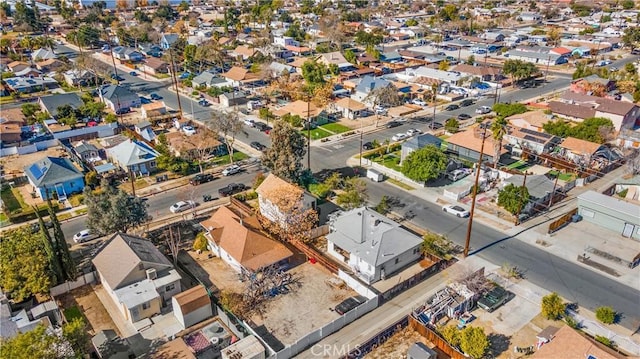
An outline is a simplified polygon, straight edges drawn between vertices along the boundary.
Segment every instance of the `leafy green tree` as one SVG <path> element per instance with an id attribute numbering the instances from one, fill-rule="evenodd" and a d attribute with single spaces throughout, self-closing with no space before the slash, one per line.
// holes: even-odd
<path id="1" fill-rule="evenodd" d="M 30 119 L 34 118 L 36 114 L 40 109 L 39 105 L 32 103 L 26 103 L 21 106 L 21 111 L 25 118 Z"/>
<path id="2" fill-rule="evenodd" d="M 233 156 L 234 150 L 233 145 L 237 135 L 243 131 L 243 123 L 238 120 L 238 114 L 235 112 L 228 114 L 218 111 L 214 111 L 212 114 L 212 120 L 210 123 L 210 127 L 213 132 L 222 136 L 225 140 L 230 163 L 233 163 Z"/>
<path id="3" fill-rule="evenodd" d="M 40 233 L 32 234 L 28 225 L 14 230 L 5 231 L 0 238 L 0 280 L 0 286 L 16 302 L 20 302 L 35 294 L 48 295 L 51 283 L 51 274 L 49 270 L 49 261 L 42 238 Z M 0 355 L 0 357 L 13 357 Z"/>
<path id="4" fill-rule="evenodd" d="M 0 340 L 0 357 L 4 358 L 27 359 L 43 359 L 62 358 L 65 356 L 57 350 L 61 349 L 61 339 L 57 336 L 48 334 L 46 326 L 40 324 L 35 329 L 21 333 L 12 338 Z"/>
<path id="5" fill-rule="evenodd" d="M 455 347 L 459 347 L 461 338 L 461 334 L 459 329 L 454 325 L 449 325 L 440 330 L 440 333 L 444 340 L 445 340 L 451 345 Z"/>
<path id="6" fill-rule="evenodd" d="M 555 121 L 550 121 L 544 124 L 543 123 L 543 127 L 544 131 L 550 134 L 555 135 L 561 137 L 567 137 L 571 136 L 572 131 L 572 127 L 564 120 L 560 119 Z"/>
<path id="7" fill-rule="evenodd" d="M 563 316 L 565 312 L 566 306 L 560 297 L 557 293 L 553 292 L 553 293 L 547 295 L 542 298 L 541 308 L 541 312 L 544 317 L 551 320 L 557 320 Z"/>
<path id="8" fill-rule="evenodd" d="M 635 26 L 637 27 L 628 27 L 626 28 L 622 37 L 623 42 L 625 46 L 632 48 L 637 48 L 640 44 L 640 27 Z"/>
<path id="9" fill-rule="evenodd" d="M 42 24 L 39 19 L 37 11 L 37 7 L 32 4 L 27 5 L 24 0 L 19 0 L 21 1 L 16 2 L 14 6 L 15 10 L 13 12 L 13 22 L 18 30 L 24 32 L 30 32 L 37 31 L 41 30 Z"/>
<path id="10" fill-rule="evenodd" d="M 345 51 L 343 55 L 348 62 L 354 64 L 356 63 L 357 57 L 355 53 L 351 50 L 349 49 Z"/>
<path id="11" fill-rule="evenodd" d="M 85 116 L 95 119 L 101 118 L 105 111 L 106 105 L 102 102 L 91 101 L 93 102 L 88 102 L 82 105 L 79 109 L 80 113 Z"/>
<path id="12" fill-rule="evenodd" d="M 406 26 L 416 26 L 418 25 L 418 21 L 417 20 L 412 18 L 413 19 L 408 19 L 405 23 Z"/>
<path id="13" fill-rule="evenodd" d="M 511 76 L 513 82 L 523 79 L 530 78 L 539 71 L 536 65 L 532 63 L 520 60 L 515 60 L 509 59 L 504 62 L 502 71 L 506 75 Z"/>
<path id="14" fill-rule="evenodd" d="M 303 64 L 302 69 L 302 75 L 306 82 L 309 87 L 313 89 L 318 86 L 323 85 L 326 81 L 324 76 L 328 74 L 329 72 L 328 68 L 322 63 L 317 62 L 312 60 L 308 60 Z"/>
<path id="15" fill-rule="evenodd" d="M 269 108 L 265 107 L 263 107 L 259 109 L 258 117 L 261 119 L 268 121 L 266 122 L 272 121 L 275 117 Z"/>
<path id="16" fill-rule="evenodd" d="M 439 17 L 442 21 L 447 22 L 457 20 L 459 20 L 459 13 L 458 15 L 459 10 L 456 5 L 452 4 L 448 4 L 443 7 L 440 10 L 438 14 Z"/>
<path id="17" fill-rule="evenodd" d="M 476 60 L 474 55 L 470 55 L 467 59 L 465 63 L 469 65 L 474 65 Z"/>
<path id="18" fill-rule="evenodd" d="M 633 0 L 623 0 L 620 5 L 626 10 L 630 10 L 634 8 L 635 6 L 635 1 Z"/>
<path id="19" fill-rule="evenodd" d="M 467 354 L 473 358 L 478 359 L 483 358 L 490 345 L 487 335 L 485 333 L 483 328 L 479 327 L 474 327 L 468 326 L 461 331 L 460 336 L 460 348 Z"/>
<path id="20" fill-rule="evenodd" d="M 305 31 L 301 26 L 300 22 L 298 20 L 289 26 L 289 28 L 285 32 L 285 36 L 287 36 L 291 37 L 297 41 L 301 42 L 305 40 L 306 36 L 306 32 Z"/>
<path id="21" fill-rule="evenodd" d="M 302 179 L 302 175 L 304 171 L 302 161 L 306 154 L 306 139 L 297 131 L 287 123 L 283 121 L 276 121 L 274 127 L 270 133 L 272 146 L 263 153 L 262 160 L 263 165 L 268 168 L 275 175 L 292 183 L 299 183 Z"/>
<path id="22" fill-rule="evenodd" d="M 141 198 L 132 196 L 120 189 L 112 186 L 105 180 L 101 183 L 102 193 L 95 193 L 88 187 L 85 188 L 84 194 L 88 217 L 87 224 L 90 230 L 98 234 L 104 235 L 116 232 L 126 232 L 130 229 L 147 222 L 151 217 L 147 214 L 147 205 Z"/>
<path id="23" fill-rule="evenodd" d="M 98 175 L 96 171 L 94 170 L 92 171 L 90 171 L 85 174 L 85 181 L 86 185 L 91 187 L 93 188 L 99 184 Z"/>
<path id="24" fill-rule="evenodd" d="M 83 318 L 74 318 L 70 321 L 62 326 L 62 336 L 65 340 L 72 347 L 76 357 L 83 357 L 84 355 L 89 354 L 90 340 L 88 333 L 87 326 Z"/>
<path id="25" fill-rule="evenodd" d="M 57 254 L 56 245 L 39 212 L 35 206 L 34 211 L 36 214 L 43 243 L 43 247 L 48 263 L 49 274 L 51 278 L 51 282 L 56 284 L 64 282 L 64 275 L 62 271 L 62 267 L 61 258 Z"/>
<path id="26" fill-rule="evenodd" d="M 615 311 L 612 307 L 608 306 L 602 306 L 597 308 L 595 314 L 596 314 L 596 318 L 601 322 L 605 324 L 612 324 L 615 322 L 617 313 Z"/>
<path id="27" fill-rule="evenodd" d="M 445 171 L 448 162 L 447 157 L 440 149 L 433 145 L 429 145 L 411 152 L 402 162 L 402 173 L 409 178 L 418 182 L 429 181 L 437 178 Z"/>
<path id="28" fill-rule="evenodd" d="M 499 118 L 505 118 L 513 115 L 525 113 L 529 110 L 527 108 L 524 104 L 518 103 L 509 103 L 511 104 L 503 103 L 498 103 L 492 106 L 492 110 L 496 113 Z"/>
<path id="29" fill-rule="evenodd" d="M 181 12 L 185 12 L 189 10 L 189 3 L 187 1 L 183 1 L 178 5 L 177 10 Z"/>
<path id="30" fill-rule="evenodd" d="M 521 211 L 529 201 L 530 197 L 528 190 L 525 186 L 516 186 L 513 184 L 509 184 L 499 191 L 498 196 L 498 205 L 502 207 L 510 213 L 515 214 L 520 213 Z"/>
<path id="31" fill-rule="evenodd" d="M 607 138 L 614 130 L 613 124 L 610 119 L 599 117 L 592 118 L 586 119 L 584 121 L 574 126 L 572 126 L 560 119 L 553 122 L 548 122 L 542 126 L 547 133 L 561 137 L 573 137 L 593 142 L 600 143 L 606 142 Z"/>
<path id="32" fill-rule="evenodd" d="M 457 133 L 459 130 L 460 124 L 458 120 L 454 118 L 449 118 L 445 123 L 445 130 L 450 133 Z"/>
<path id="33" fill-rule="evenodd" d="M 339 205 L 348 210 L 360 207 L 366 204 L 368 197 L 366 188 L 366 184 L 363 180 L 356 177 L 345 180 L 344 185 L 343 192 L 338 195 L 336 200 Z"/>
<path id="34" fill-rule="evenodd" d="M 390 208 L 388 201 L 388 197 L 385 195 L 384 195 L 374 209 L 377 212 L 384 215 L 384 214 L 388 213 L 388 212 Z"/>
<path id="35" fill-rule="evenodd" d="M 369 46 L 374 46 L 379 44 L 383 42 L 384 37 L 382 34 L 375 32 L 366 32 L 362 30 L 355 33 L 355 42 L 360 45 Z"/>
<path id="36" fill-rule="evenodd" d="M 439 234 L 428 232 L 423 237 L 423 241 L 421 245 L 421 249 L 424 253 L 428 253 L 444 259 L 448 259 L 452 250 L 451 243 L 445 236 Z"/>
<path id="37" fill-rule="evenodd" d="M 194 241 L 193 248 L 194 250 L 199 251 L 197 250 L 203 251 L 207 251 L 208 249 L 208 241 L 204 233 L 205 232 L 199 232 Z"/>

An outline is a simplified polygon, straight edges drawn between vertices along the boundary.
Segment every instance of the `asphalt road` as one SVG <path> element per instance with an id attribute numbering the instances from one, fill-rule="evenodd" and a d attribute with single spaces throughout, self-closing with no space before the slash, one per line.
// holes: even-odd
<path id="1" fill-rule="evenodd" d="M 259 169 L 258 167 L 254 166 L 235 175 L 226 177 L 221 176 L 213 181 L 196 186 L 188 185 L 147 197 L 148 209 L 148 213 L 155 218 L 162 217 L 171 214 L 169 207 L 178 201 L 191 200 L 195 201 L 199 205 L 203 203 L 202 196 L 206 194 L 211 194 L 214 198 L 219 196 L 217 190 L 231 183 L 242 183 L 248 186 L 251 185 Z M 73 244 L 73 235 L 86 228 L 86 216 L 80 216 L 65 222 L 61 226 L 68 243 Z"/>
<path id="2" fill-rule="evenodd" d="M 582 306 L 591 310 L 602 305 L 610 305 L 622 314 L 621 325 L 634 330 L 640 326 L 640 294 L 638 290 L 619 283 L 590 270 L 585 269 L 572 262 L 548 253 L 479 223 L 475 223 L 472 235 L 472 245 L 473 249 L 484 248 L 475 254 L 499 265 L 507 261 L 525 271 L 526 279 L 550 291 L 556 291 L 569 300 L 577 302 Z M 418 225 L 446 235 L 457 244 L 462 244 L 466 235 L 467 221 L 443 213 L 438 206 L 391 186 L 371 182 L 369 186 L 370 202 L 375 205 L 383 195 L 397 197 L 405 206 L 402 211 L 411 211 L 416 215 L 412 221 Z M 167 208 L 174 202 L 192 197 L 197 200 L 203 194 L 213 192 L 230 182 L 250 182 L 255 174 L 245 173 L 229 178 L 220 179 L 197 187 L 191 193 L 181 189 L 166 192 L 149 198 L 149 213 L 155 216 L 169 213 Z M 360 137 L 353 137 L 312 148 L 311 157 L 313 171 L 325 169 L 344 167 L 347 159 L 360 150 Z M 554 74 L 545 85 L 529 89 L 503 92 L 500 96 L 501 102 L 516 102 L 532 98 L 567 87 L 571 80 L 569 76 Z M 177 108 L 176 93 L 168 90 L 168 83 L 146 82 L 143 78 L 122 74 L 131 88 L 144 95 L 154 92 L 162 96 L 167 106 Z M 384 128 L 364 136 L 364 142 L 376 140 L 381 142 L 399 132 L 406 132 L 409 128 L 428 129 L 428 124 L 407 122 L 400 127 L 389 129 Z M 441 123 L 461 113 L 473 114 L 476 107 L 493 105 L 493 99 L 481 99 L 473 106 L 454 111 L 437 113 L 435 121 Z M 209 120 L 211 110 L 201 106 L 181 95 L 183 111 L 189 114 L 193 105 L 195 119 Z M 246 143 L 258 141 L 266 145 L 270 143 L 268 136 L 256 130 L 246 127 L 247 136 L 241 135 L 238 140 Z M 84 227 L 84 218 L 80 217 L 63 224 L 63 230 L 69 238 Z M 609 66 L 623 67 L 625 63 L 635 61 L 638 57 L 632 56 L 615 62 Z"/>
<path id="3" fill-rule="evenodd" d="M 549 253 L 480 223 L 474 222 L 471 239 L 471 253 L 498 265 L 509 263 L 524 271 L 524 278 L 547 290 L 557 292 L 569 301 L 576 302 L 581 306 L 593 311 L 600 306 L 607 305 L 612 307 L 622 314 L 620 324 L 629 329 L 637 330 L 640 325 L 640 291 L 636 288 L 632 288 L 591 270 L 585 269 L 575 263 L 575 259 L 565 259 Z M 443 212 L 440 206 L 424 200 L 409 193 L 383 183 L 368 182 L 369 201 L 372 206 L 376 205 L 384 195 L 397 198 L 405 207 L 392 209 L 402 215 L 411 210 L 415 216 L 411 221 L 418 226 L 445 235 L 455 243 L 464 247 L 468 221 Z"/>

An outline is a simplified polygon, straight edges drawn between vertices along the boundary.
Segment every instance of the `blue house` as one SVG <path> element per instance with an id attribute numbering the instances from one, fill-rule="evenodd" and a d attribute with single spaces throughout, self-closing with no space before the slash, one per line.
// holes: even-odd
<path id="1" fill-rule="evenodd" d="M 71 194 L 82 192 L 85 185 L 83 172 L 75 167 L 73 163 L 67 158 L 47 157 L 33 164 L 24 167 L 24 171 L 37 196 L 43 199 L 47 199 L 56 193 L 58 200 L 63 201 Z"/>

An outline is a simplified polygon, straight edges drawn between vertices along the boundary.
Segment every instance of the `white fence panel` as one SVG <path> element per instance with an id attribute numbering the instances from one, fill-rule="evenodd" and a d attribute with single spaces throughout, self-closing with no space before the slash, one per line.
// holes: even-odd
<path id="1" fill-rule="evenodd" d="M 359 294 L 366 297 L 368 299 L 372 299 L 378 295 L 372 290 L 364 284 L 349 275 L 340 269 L 338 271 L 338 277 L 344 281 L 351 288 Z"/>
<path id="2" fill-rule="evenodd" d="M 12 147 L 4 148 L 0 149 L 0 155 L 1 157 L 5 157 L 10 155 L 14 155 L 18 153 L 18 147 L 14 147 L 16 146 Z"/>
<path id="3" fill-rule="evenodd" d="M 36 145 L 35 144 L 31 144 L 31 145 L 19 147 L 17 149 L 17 154 L 22 155 L 33 153 L 37 152 L 38 150 Z"/>
<path id="4" fill-rule="evenodd" d="M 95 271 L 83 275 L 79 277 L 76 281 L 66 282 L 57 286 L 51 288 L 50 291 L 51 296 L 54 297 L 68 292 L 72 290 L 80 287 L 85 285 L 95 283 L 97 279 L 96 273 Z"/>

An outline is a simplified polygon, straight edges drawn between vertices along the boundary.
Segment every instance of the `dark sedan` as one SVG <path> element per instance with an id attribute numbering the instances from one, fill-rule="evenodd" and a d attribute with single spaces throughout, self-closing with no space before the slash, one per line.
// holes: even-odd
<path id="1" fill-rule="evenodd" d="M 367 298 L 363 296 L 358 295 L 353 297 L 348 298 L 339 304 L 335 307 L 335 311 L 339 314 L 342 315 L 352 310 L 361 304 L 365 302 L 366 302 Z"/>
<path id="2" fill-rule="evenodd" d="M 251 147 L 259 151 L 263 151 L 267 149 L 267 147 L 259 142 L 255 141 L 254 141 L 250 143 L 250 147 Z"/>
<path id="3" fill-rule="evenodd" d="M 457 118 L 460 120 L 467 120 L 471 118 L 471 116 L 465 113 L 462 113 L 457 116 Z"/>
<path id="4" fill-rule="evenodd" d="M 365 143 L 364 143 L 362 147 L 363 147 L 364 150 L 370 150 L 374 149 L 374 146 L 372 142 L 367 142 Z"/>
<path id="5" fill-rule="evenodd" d="M 451 104 L 446 107 L 445 106 L 445 111 L 451 111 L 458 110 L 460 107 L 458 105 L 454 104 Z"/>
<path id="6" fill-rule="evenodd" d="M 402 125 L 402 123 L 397 121 L 391 121 L 386 124 L 386 128 L 394 128 Z"/>

